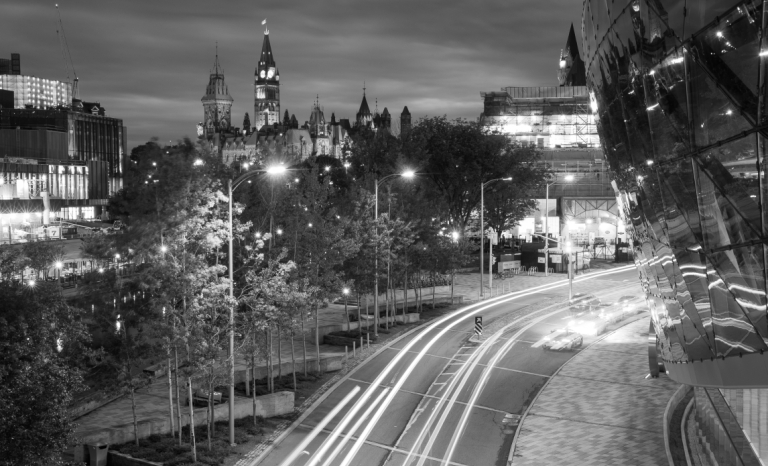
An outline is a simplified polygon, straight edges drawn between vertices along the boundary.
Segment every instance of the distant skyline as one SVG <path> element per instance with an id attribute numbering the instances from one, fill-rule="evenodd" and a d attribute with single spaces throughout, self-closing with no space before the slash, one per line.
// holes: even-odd
<path id="1" fill-rule="evenodd" d="M 415 123 L 420 117 L 440 115 L 476 120 L 483 108 L 479 93 L 507 86 L 556 86 L 559 52 L 564 46 L 572 22 L 580 42 L 581 1 L 486 0 L 478 2 L 440 1 L 415 1 L 365 2 L 349 0 L 297 1 L 260 6 L 240 0 L 217 2 L 197 0 L 166 0 L 155 2 L 126 2 L 118 0 L 74 0 L 59 3 L 69 49 L 79 78 L 81 100 L 101 102 L 109 116 L 122 119 L 128 131 L 128 151 L 156 136 L 164 143 L 196 135 L 196 125 L 203 117 L 201 102 L 218 45 L 219 58 L 233 102 L 232 125 L 240 127 L 247 111 L 253 120 L 253 76 L 263 39 L 265 18 L 281 81 L 281 111 L 289 110 L 303 125 L 317 96 L 328 120 L 333 112 L 337 118 L 354 118 L 361 101 L 364 81 L 371 111 L 378 101 L 379 112 L 386 106 L 396 119 L 407 104 Z M 9 58 L 11 53 L 20 52 L 22 73 L 50 79 L 68 79 L 57 34 L 58 20 L 54 3 L 35 0 L 4 0 L 0 28 L 0 57 Z"/>

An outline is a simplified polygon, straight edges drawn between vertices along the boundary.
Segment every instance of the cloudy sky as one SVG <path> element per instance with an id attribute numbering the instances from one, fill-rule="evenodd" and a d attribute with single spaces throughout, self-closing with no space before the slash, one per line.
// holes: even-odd
<path id="1" fill-rule="evenodd" d="M 479 93 L 504 87 L 556 85 L 557 59 L 572 21 L 580 38 L 581 0 L 302 0 L 279 1 L 209 0 L 61 0 L 59 4 L 69 49 L 80 81 L 81 99 L 101 102 L 110 117 L 122 118 L 128 129 L 129 149 L 155 136 L 167 141 L 195 135 L 195 126 L 203 117 L 201 101 L 214 59 L 216 41 L 233 104 L 233 123 L 240 127 L 245 111 L 253 117 L 253 76 L 263 39 L 262 19 L 267 19 L 274 56 L 281 74 L 281 107 L 306 122 L 317 94 L 328 119 L 333 111 L 338 118 L 353 118 L 359 107 L 364 80 L 371 109 L 377 97 L 380 112 L 386 106 L 396 118 L 406 104 L 415 119 L 429 114 L 476 119 L 483 109 Z M 0 56 L 8 59 L 13 51 L 21 54 L 22 74 L 65 80 L 67 75 L 57 34 L 58 20 L 53 0 L 3 0 L 0 18 Z"/>

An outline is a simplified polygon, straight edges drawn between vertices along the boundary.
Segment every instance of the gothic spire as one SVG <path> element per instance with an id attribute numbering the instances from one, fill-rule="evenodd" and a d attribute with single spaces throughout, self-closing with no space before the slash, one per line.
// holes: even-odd
<path id="1" fill-rule="evenodd" d="M 275 67 L 275 63 L 273 55 L 269 38 L 269 30 L 265 31 L 262 49 L 259 61 L 261 65 Z"/>

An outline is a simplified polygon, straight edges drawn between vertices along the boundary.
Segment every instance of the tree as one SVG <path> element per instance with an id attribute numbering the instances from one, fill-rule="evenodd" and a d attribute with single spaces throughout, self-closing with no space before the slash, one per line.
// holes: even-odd
<path id="1" fill-rule="evenodd" d="M 63 254 L 63 246 L 59 244 L 51 242 L 32 242 L 24 244 L 22 249 L 23 253 L 28 259 L 29 266 L 33 269 L 38 279 L 42 271 L 44 278 L 48 278 L 49 269 L 53 267 L 56 260 L 61 258 Z"/>
<path id="2" fill-rule="evenodd" d="M 480 202 L 480 185 L 489 179 L 508 177 L 511 170 L 518 165 L 513 156 L 515 146 L 502 135 L 493 134 L 477 122 L 471 123 L 461 119 L 450 121 L 444 117 L 422 118 L 414 127 L 408 138 L 420 141 L 426 154 L 422 170 L 426 172 L 443 201 L 447 211 L 447 219 L 463 236 L 472 215 Z"/>
<path id="3" fill-rule="evenodd" d="M 44 466 L 60 464 L 59 453 L 69 444 L 73 443 L 75 423 L 70 419 L 68 408 L 75 393 L 84 389 L 83 379 L 84 371 L 97 355 L 88 349 L 89 334 L 83 320 L 83 312 L 62 300 L 55 285 L 41 283 L 31 288 L 2 281 L 0 285 L 0 395 L 0 466 L 20 465 Z"/>
<path id="4" fill-rule="evenodd" d="M 21 247 L 10 245 L 0 245 L 0 281 L 11 281 L 13 277 L 17 272 L 21 272 L 28 264 L 28 259 L 24 256 Z"/>
<path id="5" fill-rule="evenodd" d="M 487 225 L 494 229 L 497 235 L 516 226 L 533 211 L 537 208 L 536 193 L 540 191 L 545 185 L 549 170 L 538 163 L 540 159 L 540 153 L 535 147 L 516 144 L 509 144 L 506 149 L 510 163 L 506 165 L 506 176 L 513 179 L 508 182 L 501 182 L 491 183 L 485 190 L 485 198 L 484 203 L 485 213 L 484 218 Z"/>
<path id="6" fill-rule="evenodd" d="M 116 299 L 114 307 L 105 306 L 96 316 L 102 330 L 100 343 L 105 351 L 101 366 L 108 370 L 102 374 L 107 384 L 115 387 L 122 393 L 130 395 L 134 428 L 135 444 L 139 446 L 138 425 L 135 396 L 136 391 L 151 384 L 151 377 L 142 372 L 145 364 L 158 354 L 158 346 L 151 340 L 147 327 L 152 319 L 151 312 L 140 297 L 136 303 L 135 294 L 127 290 L 122 299 Z"/>

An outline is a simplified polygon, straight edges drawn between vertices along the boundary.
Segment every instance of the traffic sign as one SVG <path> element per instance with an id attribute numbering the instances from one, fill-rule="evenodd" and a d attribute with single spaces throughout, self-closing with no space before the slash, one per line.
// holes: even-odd
<path id="1" fill-rule="evenodd" d="M 482 321 L 482 317 L 480 316 L 476 316 L 475 319 L 475 333 L 478 337 L 482 335 L 483 328 Z"/>

